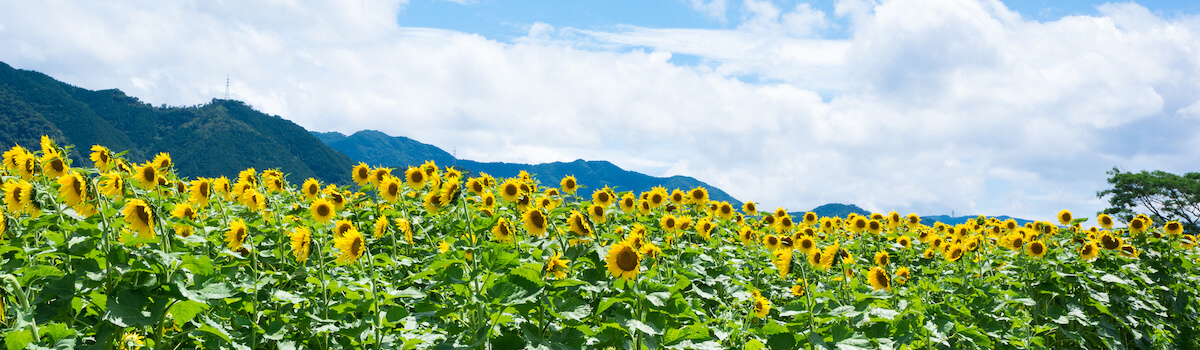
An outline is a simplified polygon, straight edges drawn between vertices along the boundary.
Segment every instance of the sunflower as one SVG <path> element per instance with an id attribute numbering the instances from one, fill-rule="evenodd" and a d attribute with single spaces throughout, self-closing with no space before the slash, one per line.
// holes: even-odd
<path id="1" fill-rule="evenodd" d="M 368 181 L 372 186 L 378 186 L 386 178 L 391 177 L 391 173 L 392 169 L 384 167 L 385 168 L 376 168 L 371 171 Z"/>
<path id="2" fill-rule="evenodd" d="M 388 219 L 386 215 L 382 215 L 374 222 L 373 229 L 373 238 L 377 239 L 383 237 L 388 233 L 389 223 Z"/>
<path id="3" fill-rule="evenodd" d="M 827 269 L 829 267 L 823 265 L 824 257 L 822 249 L 813 249 L 808 255 L 808 262 L 814 267 L 823 270 Z"/>
<path id="4" fill-rule="evenodd" d="M 1147 223 L 1143 219 L 1139 217 L 1140 218 L 1135 218 L 1129 222 L 1128 227 L 1131 233 L 1136 234 L 1140 234 L 1145 232 L 1147 228 Z"/>
<path id="5" fill-rule="evenodd" d="M 705 240 L 709 240 L 711 237 L 711 233 L 715 227 L 709 218 L 703 218 L 695 224 L 695 231 Z"/>
<path id="6" fill-rule="evenodd" d="M 366 164 L 360 161 L 352 170 L 352 178 L 354 182 L 360 186 L 363 186 L 369 183 L 371 174 L 370 167 Z"/>
<path id="7" fill-rule="evenodd" d="M 627 213 L 636 210 L 637 200 L 635 196 L 631 193 L 626 193 L 618 202 L 619 209 L 623 212 Z"/>
<path id="8" fill-rule="evenodd" d="M 867 229 L 868 232 L 874 235 L 878 235 L 882 233 L 883 224 L 877 220 L 873 219 L 868 222 Z"/>
<path id="9" fill-rule="evenodd" d="M 1171 235 L 1179 235 L 1183 233 L 1183 227 L 1178 221 L 1172 221 L 1167 223 L 1163 226 L 1163 230 L 1167 233 Z"/>
<path id="10" fill-rule="evenodd" d="M 123 350 L 134 350 L 139 349 L 145 346 L 144 340 L 143 336 L 137 333 L 131 332 L 127 332 L 123 334 L 121 339 L 119 343 L 118 349 Z"/>
<path id="11" fill-rule="evenodd" d="M 41 162 L 43 165 L 43 170 L 46 175 L 52 178 L 60 177 L 68 171 L 67 167 L 59 154 L 55 153 L 51 154 L 47 154 L 42 158 Z"/>
<path id="12" fill-rule="evenodd" d="M 506 218 L 501 217 L 491 231 L 493 240 L 503 243 L 513 243 L 515 235 L 512 225 Z"/>
<path id="13" fill-rule="evenodd" d="M 748 201 L 743 204 L 742 209 L 745 214 L 752 216 L 756 216 L 758 215 L 757 204 L 751 201 Z"/>
<path id="14" fill-rule="evenodd" d="M 794 227 L 794 223 L 789 215 L 785 215 L 777 219 L 776 223 L 776 227 L 778 232 L 783 233 L 790 232 Z"/>
<path id="15" fill-rule="evenodd" d="M 880 251 L 875 254 L 874 262 L 877 266 L 886 267 L 890 262 L 890 257 L 886 251 Z"/>
<path id="16" fill-rule="evenodd" d="M 607 207 L 612 205 L 615 200 L 612 189 L 607 186 L 603 187 L 605 188 L 598 189 L 594 191 L 592 196 L 593 200 L 593 204 Z"/>
<path id="17" fill-rule="evenodd" d="M 668 198 L 671 202 L 677 205 L 683 205 L 687 200 L 687 195 L 683 191 L 678 189 L 673 189 Z"/>
<path id="18" fill-rule="evenodd" d="M 100 145 L 92 145 L 91 150 L 90 159 L 93 161 L 95 168 L 101 171 L 106 171 L 112 164 L 112 155 L 109 149 Z"/>
<path id="19" fill-rule="evenodd" d="M 960 244 L 955 243 L 952 244 L 945 250 L 944 255 L 945 259 L 949 261 L 956 261 L 960 259 L 964 254 L 966 250 L 964 246 Z"/>
<path id="20" fill-rule="evenodd" d="M 1123 240 L 1121 238 L 1110 233 L 1105 233 L 1100 235 L 1098 241 L 1101 247 L 1107 250 L 1116 250 L 1120 248 L 1123 244 Z"/>
<path id="21" fill-rule="evenodd" d="M 152 165 L 154 163 L 147 163 L 140 166 L 135 167 L 134 180 L 138 182 L 142 188 L 147 190 L 155 188 L 158 183 L 158 169 Z"/>
<path id="22" fill-rule="evenodd" d="M 1106 214 L 1099 214 L 1098 218 L 1098 222 L 1102 228 L 1107 229 L 1111 229 L 1114 225 L 1114 221 L 1110 215 Z"/>
<path id="23" fill-rule="evenodd" d="M 759 297 L 754 298 L 753 312 L 755 317 L 760 318 L 766 317 L 769 312 L 771 308 L 771 304 L 769 300 L 765 298 Z"/>
<path id="24" fill-rule="evenodd" d="M 340 251 L 340 255 L 334 260 L 341 264 L 346 264 L 353 263 L 365 253 L 366 249 L 366 244 L 364 239 L 360 232 L 356 229 L 352 227 L 343 233 L 340 237 L 336 237 L 334 241 L 334 246 Z"/>
<path id="25" fill-rule="evenodd" d="M 869 222 L 867 218 L 860 216 L 856 216 L 850 223 L 850 228 L 849 226 L 850 231 L 857 234 L 862 232 L 868 228 Z"/>
<path id="26" fill-rule="evenodd" d="M 649 203 L 652 208 L 657 208 L 663 205 L 667 200 L 667 196 L 666 189 L 660 186 L 658 187 L 654 187 L 648 194 L 645 199 Z"/>
<path id="27" fill-rule="evenodd" d="M 873 289 L 878 290 L 883 289 L 891 291 L 891 280 L 886 271 L 882 267 L 876 266 L 870 269 L 867 276 Z"/>
<path id="28" fill-rule="evenodd" d="M 911 272 L 909 268 L 905 266 L 906 267 L 901 267 L 896 270 L 895 275 L 895 281 L 897 284 L 902 285 L 909 280 Z"/>
<path id="29" fill-rule="evenodd" d="M 108 196 L 121 196 L 124 192 L 124 180 L 118 172 L 108 172 L 101 175 L 99 182 L 99 189 L 101 194 Z"/>
<path id="30" fill-rule="evenodd" d="M 34 189 L 31 183 L 23 180 L 12 181 L 10 180 L 3 185 L 3 190 L 5 197 L 5 204 L 10 214 L 15 214 L 29 209 L 34 197 Z"/>
<path id="31" fill-rule="evenodd" d="M 669 233 L 673 232 L 677 229 L 678 221 L 676 217 L 672 215 L 668 214 L 660 218 L 659 221 L 660 227 L 665 231 Z"/>
<path id="32" fill-rule="evenodd" d="M 577 211 L 572 210 L 568 218 L 568 223 L 569 231 L 579 236 L 583 236 L 588 237 L 592 236 L 592 230 L 584 215 Z"/>
<path id="33" fill-rule="evenodd" d="M 547 219 L 544 213 L 540 209 L 532 208 L 526 211 L 525 211 L 522 217 L 523 226 L 529 234 L 530 236 L 539 237 L 546 233 L 547 225 Z"/>
<path id="34" fill-rule="evenodd" d="M 801 284 L 796 284 L 791 286 L 791 293 L 793 296 L 800 297 L 804 296 L 808 285 L 807 281 L 801 278 L 797 281 Z"/>
<path id="35" fill-rule="evenodd" d="M 319 223 L 330 222 L 336 213 L 335 206 L 331 202 L 324 198 L 319 198 L 314 201 L 310 207 L 310 211 L 313 218 Z"/>
<path id="36" fill-rule="evenodd" d="M 122 211 L 124 216 L 124 220 L 129 224 L 132 230 L 137 232 L 140 237 L 153 237 L 154 233 L 154 214 L 152 208 L 144 201 L 140 199 L 133 199 L 128 201 Z"/>
<path id="37" fill-rule="evenodd" d="M 572 174 L 561 179 L 560 183 L 560 187 L 563 193 L 573 194 L 577 191 L 579 187 L 576 179 Z"/>
<path id="38" fill-rule="evenodd" d="M 780 275 L 781 279 L 785 278 L 790 273 L 793 253 L 791 249 L 781 249 L 773 252 L 773 263 L 776 267 Z"/>
<path id="39" fill-rule="evenodd" d="M 311 234 L 308 228 L 304 227 L 299 227 L 288 233 L 290 239 L 292 251 L 296 262 L 302 264 L 306 262 L 311 248 Z"/>
<path id="40" fill-rule="evenodd" d="M 836 243 L 832 245 L 825 248 L 821 255 L 820 265 L 825 269 L 832 267 L 833 264 L 838 256 L 844 253 L 840 246 L 840 243 Z"/>
<path id="41" fill-rule="evenodd" d="M 195 220 L 198 219 L 198 214 L 189 202 L 182 202 L 182 203 L 176 204 L 174 208 L 171 212 L 171 215 L 176 218 L 191 220 Z"/>
<path id="42" fill-rule="evenodd" d="M 617 242 L 609 248 L 606 258 L 608 271 L 612 277 L 624 280 L 630 280 L 636 278 L 640 270 L 641 255 L 634 247 L 625 242 Z"/>
<path id="43" fill-rule="evenodd" d="M 59 190 L 60 196 L 68 206 L 75 206 L 87 199 L 87 184 L 79 173 L 72 173 L 61 176 L 56 182 L 60 185 Z"/>
<path id="44" fill-rule="evenodd" d="M 902 235 L 896 239 L 896 243 L 900 245 L 904 248 L 909 248 L 911 245 L 911 238 L 906 235 Z"/>
<path id="45" fill-rule="evenodd" d="M 1095 242 L 1089 241 L 1082 246 L 1079 250 L 1080 258 L 1086 261 L 1094 260 L 1099 254 L 1099 248 Z"/>
<path id="46" fill-rule="evenodd" d="M 1131 245 L 1126 244 L 1121 247 L 1120 252 L 1121 255 L 1130 258 L 1138 258 L 1140 255 L 1139 251 Z"/>
<path id="47" fill-rule="evenodd" d="M 778 236 L 774 235 L 768 235 L 763 238 L 763 244 L 767 249 L 772 251 L 776 250 L 780 248 L 780 240 Z"/>
<path id="48" fill-rule="evenodd" d="M 607 221 L 606 216 L 606 211 L 604 206 L 593 204 L 588 207 L 588 211 L 589 217 L 593 223 L 598 224 L 602 224 Z"/>
<path id="49" fill-rule="evenodd" d="M 798 246 L 802 253 L 807 254 L 811 254 L 815 250 L 816 246 L 815 240 L 810 236 L 805 236 L 798 239 L 796 246 Z"/>
<path id="50" fill-rule="evenodd" d="M 555 252 L 552 257 L 546 260 L 543 271 L 547 276 L 551 275 L 558 279 L 566 278 L 566 273 L 568 269 L 568 260 L 562 258 L 562 252 Z"/>
<path id="51" fill-rule="evenodd" d="M 435 215 L 439 212 L 442 207 L 443 200 L 441 192 L 437 191 L 431 191 L 425 195 L 423 202 L 423 207 L 429 215 Z"/>
<path id="52" fill-rule="evenodd" d="M 242 249 L 249 232 L 245 223 L 241 218 L 233 220 L 230 224 L 230 228 L 226 233 L 225 242 L 227 242 L 227 247 L 233 251 L 238 251 Z"/>
<path id="53" fill-rule="evenodd" d="M 511 178 L 505 180 L 500 186 L 499 196 L 506 202 L 512 203 L 517 201 L 522 193 L 521 194 L 520 186 L 517 180 Z"/>
<path id="54" fill-rule="evenodd" d="M 1035 240 L 1031 242 L 1027 245 L 1026 250 L 1029 255 L 1034 257 L 1039 258 L 1043 257 L 1047 252 L 1045 244 L 1040 241 Z"/>
<path id="55" fill-rule="evenodd" d="M 716 212 L 717 217 L 723 220 L 729 220 L 733 218 L 735 213 L 732 205 L 725 201 L 723 201 L 718 204 Z"/>
<path id="56" fill-rule="evenodd" d="M 1024 235 L 1019 232 L 1010 235 L 1006 237 L 1008 243 L 1005 247 L 1014 250 L 1021 250 L 1024 246 Z"/>

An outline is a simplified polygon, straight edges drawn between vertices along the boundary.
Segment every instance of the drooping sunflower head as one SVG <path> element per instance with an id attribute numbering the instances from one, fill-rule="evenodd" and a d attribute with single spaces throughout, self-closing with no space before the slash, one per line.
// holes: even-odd
<path id="1" fill-rule="evenodd" d="M 566 277 L 566 273 L 568 270 L 568 260 L 562 258 L 562 252 L 556 252 L 545 262 L 544 269 L 545 274 L 554 276 L 554 278 L 561 279 Z"/>
<path id="2" fill-rule="evenodd" d="M 900 285 L 902 285 L 909 280 L 911 273 L 910 269 L 906 265 L 897 269 L 895 273 L 895 282 Z"/>
<path id="3" fill-rule="evenodd" d="M 1089 241 L 1084 244 L 1079 250 L 1080 257 L 1082 260 L 1089 261 L 1095 259 L 1099 254 L 1100 249 L 1095 242 Z"/>
<path id="4" fill-rule="evenodd" d="M 630 280 L 636 278 L 640 271 L 641 255 L 634 247 L 625 242 L 621 241 L 616 243 L 610 247 L 606 257 L 607 267 L 610 275 L 616 278 L 624 280 Z"/>
<path id="5" fill-rule="evenodd" d="M 87 199 L 87 183 L 79 173 L 71 173 L 61 176 L 56 182 L 60 185 L 59 190 L 60 196 L 68 206 L 75 206 Z"/>
<path id="6" fill-rule="evenodd" d="M 130 199 L 126 204 L 122 211 L 124 215 L 124 220 L 129 224 L 131 229 L 136 232 L 142 237 L 152 237 L 154 234 L 154 214 L 152 208 L 144 201 L 140 199 Z"/>
<path id="7" fill-rule="evenodd" d="M 370 182 L 370 177 L 371 173 L 370 168 L 366 163 L 360 162 L 352 168 L 352 178 L 355 183 L 361 186 L 365 185 Z"/>
<path id="8" fill-rule="evenodd" d="M 772 262 L 776 267 L 781 279 L 786 279 L 786 277 L 790 272 L 792 265 L 793 251 L 789 249 L 781 249 L 772 253 L 773 258 Z"/>
<path id="9" fill-rule="evenodd" d="M 195 209 L 190 203 L 186 202 L 181 202 L 183 203 L 176 204 L 174 208 L 171 212 L 171 216 L 182 219 L 195 220 L 198 218 L 198 214 Z"/>
<path id="10" fill-rule="evenodd" d="M 547 223 L 547 219 L 545 215 L 541 210 L 535 208 L 531 208 L 523 213 L 522 218 L 523 226 L 529 234 L 530 236 L 539 237 L 546 233 Z"/>
<path id="11" fill-rule="evenodd" d="M 245 240 L 248 236 L 249 231 L 244 221 L 239 218 L 230 222 L 230 227 L 226 234 L 225 240 L 229 249 L 233 251 L 238 251 L 243 248 Z"/>
<path id="12" fill-rule="evenodd" d="M 754 298 L 753 313 L 756 318 L 762 318 L 767 316 L 771 308 L 771 304 L 769 300 L 761 297 Z"/>
<path id="13" fill-rule="evenodd" d="M 1120 248 L 1123 244 L 1122 238 L 1117 236 L 1110 233 L 1105 233 L 1100 235 L 1098 241 L 1101 247 L 1107 250 L 1116 250 Z"/>
<path id="14" fill-rule="evenodd" d="M 292 252 L 296 262 L 303 264 L 308 258 L 311 246 L 311 233 L 309 229 L 305 227 L 297 227 L 296 229 L 288 233 L 292 250 Z"/>
<path id="15" fill-rule="evenodd" d="M 160 152 L 155 156 L 151 162 L 153 165 L 155 167 L 161 171 L 166 172 L 170 170 L 173 164 L 172 160 L 169 154 L 164 152 Z"/>
<path id="16" fill-rule="evenodd" d="M 890 258 L 889 254 L 885 251 L 880 251 L 875 254 L 874 261 L 877 266 L 886 267 L 890 262 Z"/>
<path id="17" fill-rule="evenodd" d="M 1121 255 L 1130 258 L 1138 258 L 1140 255 L 1139 251 L 1131 245 L 1127 244 L 1121 247 L 1120 252 Z"/>
<path id="18" fill-rule="evenodd" d="M 503 243 L 513 243 L 515 234 L 511 223 L 510 224 L 506 218 L 501 217 L 496 223 L 491 231 L 493 240 Z"/>
<path id="19" fill-rule="evenodd" d="M 873 289 L 878 290 L 882 289 L 891 291 L 891 280 L 886 271 L 882 267 L 876 266 L 870 269 L 867 276 Z"/>
<path id="20" fill-rule="evenodd" d="M 92 160 L 94 165 L 98 170 L 107 171 L 112 164 L 112 155 L 110 150 L 106 147 L 99 145 L 92 145 L 91 150 L 90 159 Z"/>
<path id="21" fill-rule="evenodd" d="M 334 239 L 334 245 L 340 252 L 339 256 L 334 260 L 340 264 L 346 264 L 353 263 L 365 253 L 366 249 L 366 244 L 365 240 L 359 231 L 355 228 L 351 227 L 350 229 L 344 232 L 341 236 Z"/>
<path id="22" fill-rule="evenodd" d="M 68 171 L 67 166 L 60 155 L 56 153 L 51 154 L 46 154 L 41 160 L 43 172 L 48 176 L 54 178 L 61 176 Z"/>
<path id="23" fill-rule="evenodd" d="M 592 231 L 588 222 L 580 212 L 572 210 L 568 219 L 569 231 L 579 236 L 592 236 Z"/>
<path id="24" fill-rule="evenodd" d="M 373 227 L 373 238 L 380 238 L 386 236 L 390 227 L 390 222 L 386 215 L 382 215 L 375 220 Z"/>

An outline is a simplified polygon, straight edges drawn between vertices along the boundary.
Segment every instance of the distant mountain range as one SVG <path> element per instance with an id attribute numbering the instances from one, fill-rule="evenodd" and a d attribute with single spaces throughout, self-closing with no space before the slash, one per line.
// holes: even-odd
<path id="1" fill-rule="evenodd" d="M 6 148 L 14 144 L 37 149 L 41 135 L 48 135 L 62 143 L 77 146 L 69 157 L 78 165 L 90 165 L 87 155 L 92 145 L 103 145 L 117 152 L 128 150 L 127 158 L 136 162 L 148 160 L 160 151 L 169 153 L 177 165 L 177 174 L 188 177 L 236 176 L 239 171 L 252 167 L 262 170 L 269 168 L 281 169 L 294 183 L 312 176 L 327 182 L 349 183 L 349 169 L 354 165 L 349 157 L 330 148 L 291 121 L 259 112 L 239 101 L 215 99 L 207 105 L 188 107 L 154 107 L 116 90 L 93 91 L 69 85 L 37 72 L 17 69 L 0 62 L 0 143 Z"/>
<path id="2" fill-rule="evenodd" d="M 487 173 L 496 177 L 513 177 L 523 170 L 528 172 L 544 185 L 557 186 L 562 178 L 573 175 L 579 184 L 588 188 L 583 195 L 590 195 L 591 191 L 606 186 L 622 191 L 633 191 L 637 193 L 659 186 L 669 189 L 690 189 L 696 187 L 706 187 L 712 200 L 727 201 L 739 208 L 742 203 L 722 190 L 688 176 L 655 177 L 623 169 L 607 161 L 592 161 L 576 160 L 572 162 L 556 162 L 531 165 L 527 164 L 492 162 L 480 162 L 456 158 L 442 149 L 402 136 L 391 136 L 375 130 L 363 130 L 348 136 L 337 132 L 313 132 L 314 136 L 353 159 L 370 165 L 404 169 L 410 166 L 417 166 L 430 159 L 442 166 L 454 166 L 475 173 Z"/>
<path id="3" fill-rule="evenodd" d="M 378 131 L 364 130 L 348 136 L 337 132 L 311 132 L 288 120 L 262 113 L 239 101 L 214 99 L 209 104 L 187 107 L 155 107 L 115 89 L 94 91 L 69 85 L 39 72 L 16 69 L 0 61 L 0 149 L 16 144 L 37 149 L 41 135 L 48 135 L 61 143 L 77 146 L 69 156 L 76 165 L 90 165 L 87 155 L 92 145 L 103 145 L 117 152 L 128 151 L 126 157 L 135 162 L 146 161 L 159 152 L 171 153 L 179 175 L 187 177 L 232 177 L 245 168 L 280 169 L 294 184 L 312 177 L 328 183 L 350 184 L 349 171 L 356 162 L 401 169 L 431 160 L 442 166 L 454 166 L 474 173 L 485 172 L 497 177 L 513 177 L 524 169 L 545 185 L 556 186 L 563 177 L 573 174 L 579 183 L 592 190 L 608 186 L 620 191 L 642 192 L 656 186 L 672 189 L 707 188 L 712 199 L 726 201 L 740 208 L 743 203 L 720 189 L 687 176 L 655 177 L 623 169 L 607 161 L 587 161 L 557 162 L 531 165 L 458 159 L 440 148 L 401 136 L 390 136 Z M 819 215 L 845 217 L 851 212 L 869 216 L 868 211 L 854 205 L 826 204 L 811 210 Z M 938 221 L 950 224 L 965 222 L 974 216 L 952 218 L 945 215 L 922 217 L 929 224 Z"/>

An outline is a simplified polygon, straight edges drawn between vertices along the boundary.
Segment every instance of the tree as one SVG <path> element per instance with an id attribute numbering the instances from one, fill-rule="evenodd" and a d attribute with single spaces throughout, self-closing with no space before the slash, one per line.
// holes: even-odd
<path id="1" fill-rule="evenodd" d="M 1122 172 L 1115 167 L 1106 174 L 1110 175 L 1108 182 L 1112 188 L 1097 192 L 1099 198 L 1109 197 L 1110 208 L 1104 210 L 1103 213 L 1115 216 L 1119 219 L 1128 222 L 1136 214 L 1135 209 L 1145 210 L 1150 217 L 1160 224 L 1169 221 L 1177 221 L 1184 225 L 1188 232 L 1197 232 L 1197 225 L 1200 218 L 1200 173 L 1191 172 L 1182 176 L 1161 171 Z"/>

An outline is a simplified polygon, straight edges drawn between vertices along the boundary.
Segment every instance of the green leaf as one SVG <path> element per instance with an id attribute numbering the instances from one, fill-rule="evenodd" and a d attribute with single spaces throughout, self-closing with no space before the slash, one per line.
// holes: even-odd
<path id="1" fill-rule="evenodd" d="M 757 339 L 752 339 L 746 343 L 745 348 L 747 350 L 759 350 L 764 349 L 767 347 L 762 342 Z"/>
<path id="2" fill-rule="evenodd" d="M 208 309 L 208 305 L 206 304 L 190 300 L 185 300 L 180 302 L 175 303 L 168 311 L 177 326 L 183 327 L 182 326 L 193 319 L 202 312 Z"/>
<path id="3" fill-rule="evenodd" d="M 1125 285 L 1127 285 L 1131 283 L 1117 276 L 1110 274 L 1105 274 L 1105 275 L 1101 277 L 1101 280 L 1105 282 L 1114 283 Z"/>
<path id="4" fill-rule="evenodd" d="M 34 340 L 28 329 L 22 329 L 20 330 L 11 330 L 5 334 L 4 340 L 7 350 L 18 350 L 23 349 Z"/>
<path id="5" fill-rule="evenodd" d="M 658 307 L 662 307 L 665 305 L 665 301 L 671 297 L 671 293 L 665 292 L 657 292 L 653 293 L 646 294 L 646 299 L 653 305 Z"/>

